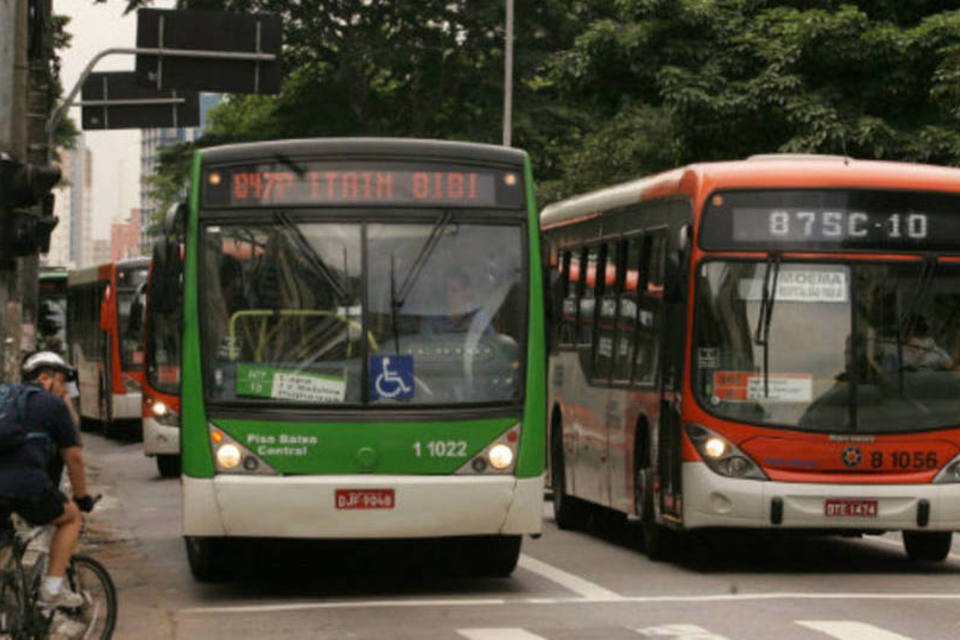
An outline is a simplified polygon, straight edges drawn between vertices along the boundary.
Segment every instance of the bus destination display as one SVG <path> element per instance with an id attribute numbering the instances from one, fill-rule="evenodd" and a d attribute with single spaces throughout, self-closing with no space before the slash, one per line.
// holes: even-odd
<path id="1" fill-rule="evenodd" d="M 940 193 L 861 191 L 772 191 L 714 193 L 708 202 L 701 234 L 701 244 L 705 249 L 786 250 L 836 251 L 850 249 L 895 250 L 929 250 L 960 249 L 960 196 Z"/>
<path id="2" fill-rule="evenodd" d="M 365 205 L 494 207 L 498 206 L 517 207 L 523 204 L 522 182 L 518 172 L 483 168 L 427 166 L 387 166 L 357 163 L 339 164 L 310 162 L 298 164 L 296 169 L 283 165 L 232 166 L 207 169 L 204 176 L 204 205 L 228 207 Z"/>

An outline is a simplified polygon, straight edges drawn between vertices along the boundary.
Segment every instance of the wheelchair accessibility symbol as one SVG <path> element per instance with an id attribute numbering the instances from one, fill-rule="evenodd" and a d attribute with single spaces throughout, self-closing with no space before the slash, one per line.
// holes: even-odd
<path id="1" fill-rule="evenodd" d="M 401 400 L 413 398 L 415 393 L 414 372 L 413 368 L 414 360 L 412 355 L 387 355 L 385 356 L 371 356 L 370 365 L 371 395 L 373 399 L 386 399 Z"/>

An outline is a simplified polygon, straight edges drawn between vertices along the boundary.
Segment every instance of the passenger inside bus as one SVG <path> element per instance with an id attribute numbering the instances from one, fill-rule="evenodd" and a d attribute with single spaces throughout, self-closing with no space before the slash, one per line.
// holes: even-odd
<path id="1" fill-rule="evenodd" d="M 884 368 L 888 371 L 952 370 L 956 364 L 946 351 L 938 345 L 930 334 L 929 323 L 923 315 L 916 313 L 912 313 L 904 321 L 906 337 L 900 345 L 887 343 L 884 348 L 883 359 Z"/>

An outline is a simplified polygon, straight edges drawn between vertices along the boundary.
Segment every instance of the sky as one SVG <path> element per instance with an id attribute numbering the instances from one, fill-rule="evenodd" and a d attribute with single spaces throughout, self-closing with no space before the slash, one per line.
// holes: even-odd
<path id="1" fill-rule="evenodd" d="M 140 154 L 140 131 L 133 130 L 91 131 L 85 133 L 86 143 L 92 154 L 93 170 L 93 191 L 91 200 L 94 213 L 93 238 L 108 238 L 110 234 L 110 223 L 114 218 L 127 219 L 131 209 L 139 207 Z M 134 47 L 136 36 L 136 14 L 123 15 L 127 0 L 109 0 L 98 5 L 91 0 L 53 0 L 54 13 L 71 17 L 67 29 L 73 36 L 71 48 L 60 52 L 62 61 L 61 76 L 65 94 L 73 88 L 85 67 L 96 54 L 105 49 L 115 47 Z M 130 71 L 134 69 L 134 55 L 111 55 L 102 59 L 93 71 Z M 150 7 L 157 8 L 171 8 L 175 0 L 156 0 Z M 80 123 L 80 108 L 75 106 L 70 113 L 78 127 Z"/>

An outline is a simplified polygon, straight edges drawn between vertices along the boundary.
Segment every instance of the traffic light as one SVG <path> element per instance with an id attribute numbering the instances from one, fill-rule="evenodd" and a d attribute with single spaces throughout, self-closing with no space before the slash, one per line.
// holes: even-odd
<path id="1" fill-rule="evenodd" d="M 7 261 L 14 257 L 49 251 L 50 234 L 59 221 L 53 214 L 54 196 L 50 191 L 60 181 L 61 173 L 58 167 L 27 164 L 18 161 L 6 154 L 0 154 L 0 260 Z"/>

